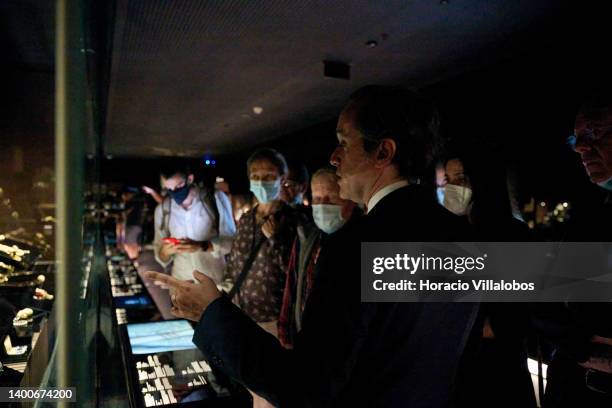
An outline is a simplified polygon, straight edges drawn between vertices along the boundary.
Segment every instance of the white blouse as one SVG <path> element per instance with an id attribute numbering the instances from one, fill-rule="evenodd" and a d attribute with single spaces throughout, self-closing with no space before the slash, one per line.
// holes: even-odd
<path id="1" fill-rule="evenodd" d="M 213 252 L 198 251 L 193 253 L 183 253 L 173 255 L 172 276 L 181 280 L 194 280 L 193 271 L 197 270 L 207 275 L 218 284 L 222 282 L 225 266 L 225 256 L 231 249 L 233 238 L 236 232 L 236 228 L 232 212 L 231 203 L 227 195 L 220 191 L 215 191 L 215 197 L 219 213 L 219 233 L 217 237 L 213 227 L 213 210 L 207 205 L 201 201 L 199 192 L 191 205 L 187 210 L 170 198 L 170 213 L 166 220 L 169 224 L 167 229 L 161 225 L 163 216 L 162 204 L 168 209 L 167 200 L 157 206 L 154 216 L 155 224 L 155 234 L 154 245 L 156 261 L 165 267 L 171 262 L 163 262 L 159 257 L 159 253 L 162 243 L 161 239 L 169 236 L 181 239 L 187 238 L 196 241 L 211 241 L 213 245 Z"/>

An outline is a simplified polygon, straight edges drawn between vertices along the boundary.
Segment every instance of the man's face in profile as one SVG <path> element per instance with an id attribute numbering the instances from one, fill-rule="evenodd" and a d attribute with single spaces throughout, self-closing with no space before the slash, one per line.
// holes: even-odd
<path id="1" fill-rule="evenodd" d="M 589 177 L 593 183 L 602 183 L 608 181 L 612 176 L 612 106 L 601 109 L 581 112 L 577 115 L 575 123 L 575 151 L 580 154 L 584 166 Z"/>
<path id="2" fill-rule="evenodd" d="M 354 112 L 350 105 L 340 114 L 337 126 L 337 131 L 338 145 L 332 154 L 329 162 L 336 167 L 336 173 L 340 190 L 339 192 L 340 198 L 358 203 L 364 203 L 365 199 L 365 193 L 371 185 L 371 179 L 376 177 L 376 170 L 372 165 L 368 154 L 364 149 L 364 142 L 361 134 L 354 125 Z"/>

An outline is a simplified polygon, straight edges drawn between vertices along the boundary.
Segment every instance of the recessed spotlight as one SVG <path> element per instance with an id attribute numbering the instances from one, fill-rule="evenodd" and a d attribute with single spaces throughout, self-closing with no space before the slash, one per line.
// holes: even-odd
<path id="1" fill-rule="evenodd" d="M 254 106 L 253 108 L 253 112 L 257 115 L 259 115 L 263 112 L 263 108 L 259 106 Z"/>
<path id="2" fill-rule="evenodd" d="M 377 41 L 373 40 L 370 40 L 366 42 L 366 46 L 369 48 L 374 48 L 378 45 Z"/>

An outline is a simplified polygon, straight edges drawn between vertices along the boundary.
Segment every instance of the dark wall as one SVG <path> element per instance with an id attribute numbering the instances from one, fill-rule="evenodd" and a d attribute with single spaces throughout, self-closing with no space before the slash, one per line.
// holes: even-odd
<path id="1" fill-rule="evenodd" d="M 0 188 L 3 188 L 5 196 L 11 199 L 13 208 L 18 210 L 23 218 L 31 218 L 35 216 L 31 205 L 32 199 L 32 181 L 51 181 L 54 166 L 53 107 L 53 72 L 26 71 L 18 72 L 4 70 L 0 95 L 0 175 Z M 53 202 L 53 185 L 48 184 L 37 190 L 38 200 L 45 202 Z"/>
<path id="2" fill-rule="evenodd" d="M 435 99 L 443 115 L 447 137 L 468 141 L 478 140 L 477 145 L 492 147 L 499 159 L 513 166 L 518 172 L 522 196 L 548 200 L 578 201 L 599 193 L 588 180 L 578 155 L 571 150 L 565 141 L 572 134 L 575 114 L 581 103 L 589 94 L 610 83 L 612 64 L 604 57 L 607 44 L 604 20 L 607 13 L 592 7 L 577 10 L 562 32 L 558 32 L 548 46 L 522 53 L 500 63 L 427 88 L 425 92 Z"/>
<path id="3" fill-rule="evenodd" d="M 22 1 L 0 1 L 0 186 L 4 191 L 5 199 L 10 199 L 12 208 L 8 211 L 17 210 L 22 217 L 30 218 L 35 215 L 31 203 L 36 200 L 46 202 L 53 201 L 53 185 L 39 185 L 34 192 L 31 181 L 51 181 L 54 162 L 53 114 L 54 88 L 53 56 L 54 48 L 53 35 L 54 11 L 54 2 Z M 5 216 L 7 207 L 0 204 L 0 219 Z"/>
<path id="4" fill-rule="evenodd" d="M 489 147 L 500 160 L 515 166 L 519 179 L 521 196 L 525 198 L 535 197 L 539 199 L 562 200 L 582 199 L 596 191 L 588 181 L 576 154 L 569 149 L 565 142 L 572 131 L 576 108 L 588 93 L 610 79 L 610 66 L 605 57 L 608 49 L 605 17 L 606 13 L 590 4 L 568 12 L 568 26 L 552 34 L 548 45 L 536 49 L 528 47 L 503 61 L 492 64 L 487 61 L 487 55 L 482 56 L 483 68 L 427 87 L 421 90 L 435 101 L 441 111 L 445 136 L 462 141 L 478 141 L 477 145 Z M 329 156 L 336 144 L 334 120 L 322 123 L 304 124 L 304 130 L 265 144 L 277 148 L 290 159 L 301 160 L 312 171 L 328 163 Z M 150 184 L 156 181 L 157 166 L 155 160 L 125 160 L 110 160 L 105 164 L 104 178 L 108 180 L 141 180 Z M 244 165 L 250 151 L 238 151 L 231 155 L 217 158 L 217 172 L 228 180 L 234 192 L 246 191 L 248 187 Z"/>

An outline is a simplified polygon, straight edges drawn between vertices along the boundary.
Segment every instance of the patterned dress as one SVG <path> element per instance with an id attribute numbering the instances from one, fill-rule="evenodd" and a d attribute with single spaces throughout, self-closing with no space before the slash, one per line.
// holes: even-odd
<path id="1" fill-rule="evenodd" d="M 266 239 L 256 219 L 256 207 L 242 216 L 237 225 L 237 231 L 227 265 L 225 279 L 233 282 L 237 280 L 250 254 L 256 248 L 258 240 L 265 240 L 259 248 L 247 275 L 233 301 L 249 316 L 256 322 L 268 322 L 278 320 L 280 311 L 285 281 L 286 266 L 291 252 L 291 247 L 296 236 L 297 226 L 300 221 L 300 215 L 284 204 L 275 216 L 279 222 L 279 227 L 275 235 Z"/>

